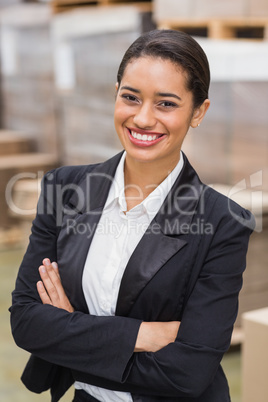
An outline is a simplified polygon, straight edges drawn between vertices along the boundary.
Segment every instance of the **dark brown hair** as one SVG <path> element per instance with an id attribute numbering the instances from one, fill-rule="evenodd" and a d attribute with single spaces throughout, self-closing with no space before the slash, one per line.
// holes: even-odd
<path id="1" fill-rule="evenodd" d="M 187 89 L 193 93 L 193 107 L 195 108 L 201 105 L 208 96 L 210 80 L 210 73 L 209 64 L 206 55 L 200 45 L 189 35 L 183 32 L 174 30 L 153 30 L 142 35 L 129 47 L 124 56 L 119 67 L 117 81 L 120 86 L 123 75 L 128 64 L 138 58 L 147 56 L 160 58 L 164 60 L 170 60 L 176 65 L 180 66 L 187 74 Z"/>

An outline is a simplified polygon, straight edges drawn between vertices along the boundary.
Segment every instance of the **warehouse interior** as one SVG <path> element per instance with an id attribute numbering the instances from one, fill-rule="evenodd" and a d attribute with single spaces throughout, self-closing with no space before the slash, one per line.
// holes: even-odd
<path id="1" fill-rule="evenodd" d="M 1 297 L 0 308 L 1 330 L 0 399 L 7 402 L 49 401 L 48 393 L 36 396 L 25 389 L 20 381 L 20 376 L 27 359 L 27 353 L 17 348 L 10 334 L 8 309 L 17 271 L 26 247 L 40 189 L 40 182 L 45 172 L 59 166 L 95 163 L 106 160 L 122 149 L 114 128 L 113 118 L 116 76 L 118 65 L 126 49 L 142 33 L 157 28 L 182 30 L 195 37 L 208 55 L 211 71 L 210 110 L 198 130 L 190 130 L 182 148 L 203 181 L 253 212 L 256 219 L 256 228 L 251 237 L 243 286 L 239 301 L 239 311 L 230 350 L 224 358 L 223 363 L 230 385 L 232 402 L 266 402 L 268 397 L 268 341 L 268 278 L 267 273 L 268 259 L 266 250 L 268 237 L 268 2 L 264 0 L 162 0 L 143 1 L 111 0 L 39 0 L 34 1 L 12 0 L 0 0 L 0 209 L 0 269 Z M 63 397 L 62 402 L 70 402 L 73 390 Z"/>

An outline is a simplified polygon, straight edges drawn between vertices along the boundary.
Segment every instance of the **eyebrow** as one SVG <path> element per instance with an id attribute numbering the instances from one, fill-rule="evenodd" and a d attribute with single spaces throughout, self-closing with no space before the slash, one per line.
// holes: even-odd
<path id="1" fill-rule="evenodd" d="M 171 93 L 158 93 L 155 95 L 162 97 L 172 97 L 177 99 L 181 101 L 182 100 L 178 95 Z"/>
<path id="2" fill-rule="evenodd" d="M 177 95 L 172 93 L 168 93 L 160 92 L 155 94 L 158 96 L 163 97 L 172 97 L 177 99 L 181 101 L 182 99 Z M 121 90 L 129 90 L 135 93 L 141 93 L 141 91 L 137 89 L 133 88 L 129 86 L 125 86 L 121 87 Z"/>
<path id="3" fill-rule="evenodd" d="M 137 89 L 135 89 L 129 86 L 124 86 L 119 89 L 124 90 L 129 90 L 135 93 L 140 93 L 141 91 Z"/>

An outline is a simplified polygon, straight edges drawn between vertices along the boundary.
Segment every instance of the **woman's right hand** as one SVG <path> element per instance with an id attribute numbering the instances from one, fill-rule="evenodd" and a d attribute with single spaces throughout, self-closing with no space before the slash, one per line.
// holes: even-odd
<path id="1" fill-rule="evenodd" d="M 155 352 L 161 349 L 171 343 L 175 341 L 179 329 L 180 323 L 179 321 L 172 321 L 168 322 L 142 322 L 138 334 L 135 347 L 134 352 Z"/>

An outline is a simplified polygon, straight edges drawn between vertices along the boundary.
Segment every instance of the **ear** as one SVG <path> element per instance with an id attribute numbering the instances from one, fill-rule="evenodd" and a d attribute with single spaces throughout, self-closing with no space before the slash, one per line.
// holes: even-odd
<path id="1" fill-rule="evenodd" d="M 198 127 L 201 123 L 210 105 L 210 100 L 208 99 L 206 99 L 201 106 L 195 109 L 191 120 L 190 126 L 193 128 L 194 128 Z"/>
<path id="2" fill-rule="evenodd" d="M 115 101 L 117 98 L 119 86 L 118 81 L 115 85 Z"/>

